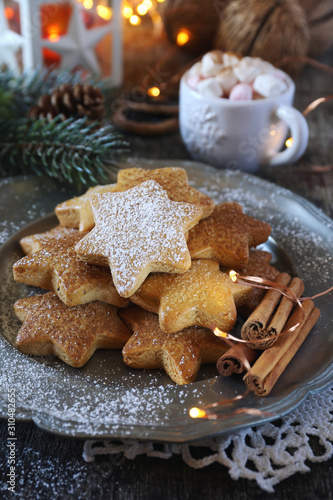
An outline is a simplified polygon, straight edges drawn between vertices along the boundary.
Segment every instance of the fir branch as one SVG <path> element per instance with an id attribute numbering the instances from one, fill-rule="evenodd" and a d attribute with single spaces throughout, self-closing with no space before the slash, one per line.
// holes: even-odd
<path id="1" fill-rule="evenodd" d="M 3 90 L 0 86 L 0 115 L 2 119 L 8 119 L 12 118 L 15 114 L 16 107 L 15 104 L 13 96 L 10 92 Z"/>
<path id="2" fill-rule="evenodd" d="M 26 119 L 0 120 L 0 175 L 16 175 L 20 173 L 35 173 L 39 175 L 47 175 L 55 179 L 76 185 L 78 189 L 102 182 L 107 182 L 109 172 L 116 169 L 115 161 L 121 158 L 123 154 L 128 152 L 128 145 L 123 139 L 121 135 L 115 131 L 112 125 L 107 125 L 101 128 L 95 123 L 88 123 L 86 119 L 76 119 L 72 118 L 62 121 L 58 117 L 52 121 L 42 120 L 33 121 Z"/>

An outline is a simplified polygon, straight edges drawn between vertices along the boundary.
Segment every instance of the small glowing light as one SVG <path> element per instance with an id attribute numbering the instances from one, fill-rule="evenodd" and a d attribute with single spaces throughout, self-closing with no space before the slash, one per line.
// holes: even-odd
<path id="1" fill-rule="evenodd" d="M 137 11 L 140 15 L 144 15 L 147 14 L 148 10 L 148 8 L 143 4 L 139 4 L 137 7 Z"/>
<path id="2" fill-rule="evenodd" d="M 8 20 L 9 20 L 13 19 L 15 16 L 15 12 L 13 8 L 8 6 L 7 7 L 6 6 L 4 10 L 5 16 Z"/>
<path id="3" fill-rule="evenodd" d="M 123 9 L 123 16 L 128 19 L 133 15 L 133 9 L 129 6 L 125 6 Z"/>
<path id="4" fill-rule="evenodd" d="M 48 38 L 51 43 L 55 43 L 59 41 L 60 37 L 58 34 L 50 34 L 48 37 Z"/>
<path id="5" fill-rule="evenodd" d="M 177 45 L 181 46 L 186 44 L 188 41 L 190 37 L 188 33 L 189 32 L 184 31 L 180 31 L 177 35 L 176 41 Z"/>
<path id="6" fill-rule="evenodd" d="M 55 43 L 59 41 L 60 38 L 59 33 L 59 27 L 54 25 L 55 26 L 50 26 L 48 29 L 48 39 L 51 43 Z"/>
<path id="7" fill-rule="evenodd" d="M 93 0 L 84 0 L 83 3 L 84 8 L 88 10 L 92 8 L 93 6 Z"/>
<path id="8" fill-rule="evenodd" d="M 132 15 L 129 20 L 132 25 L 139 25 L 141 23 L 141 19 L 136 15 Z"/>
<path id="9" fill-rule="evenodd" d="M 189 413 L 190 417 L 195 418 L 204 418 L 206 416 L 206 412 L 205 411 L 195 407 L 194 407 L 190 409 Z"/>
<path id="10" fill-rule="evenodd" d="M 162 3 L 166 0 L 157 0 L 158 3 Z"/>
<path id="11" fill-rule="evenodd" d="M 213 331 L 213 332 L 217 337 L 226 338 L 228 337 L 228 333 L 221 331 L 219 328 L 215 327 Z"/>
<path id="12" fill-rule="evenodd" d="M 158 25 L 161 21 L 162 20 L 160 15 L 156 12 L 152 12 L 151 15 L 151 19 L 152 19 L 154 24 L 157 25 Z"/>
<path id="13" fill-rule="evenodd" d="M 152 8 L 152 4 L 153 5 L 151 0 L 143 0 L 142 4 L 146 6 L 148 10 Z"/>
<path id="14" fill-rule="evenodd" d="M 285 143 L 285 144 L 287 148 L 291 147 L 293 143 L 293 140 L 294 139 L 290 138 L 286 140 Z"/>
<path id="15" fill-rule="evenodd" d="M 236 271 L 232 270 L 229 273 L 229 275 L 232 281 L 235 282 L 237 281 L 237 275 Z"/>
<path id="16" fill-rule="evenodd" d="M 271 136 L 275 136 L 276 134 L 276 130 L 271 130 L 270 133 Z"/>
<path id="17" fill-rule="evenodd" d="M 112 9 L 109 8 L 102 5 L 98 5 L 96 9 L 98 15 L 102 18 L 106 20 L 107 20 L 111 19 L 112 15 Z"/>
<path id="18" fill-rule="evenodd" d="M 156 97 L 160 95 L 160 89 L 157 87 L 153 87 L 149 88 L 147 92 L 149 96 Z"/>

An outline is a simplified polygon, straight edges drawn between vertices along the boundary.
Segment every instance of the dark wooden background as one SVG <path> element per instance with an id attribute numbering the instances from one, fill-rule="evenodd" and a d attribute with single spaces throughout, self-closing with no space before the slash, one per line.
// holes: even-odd
<path id="1" fill-rule="evenodd" d="M 166 460 L 139 456 L 132 461 L 120 455 L 113 458 L 104 457 L 95 464 L 85 463 L 82 457 L 83 441 L 49 434 L 39 429 L 32 423 L 17 423 L 17 471 L 16 498 L 29 499 L 106 499 L 122 500 L 173 499 L 186 500 L 199 498 L 213 500 L 281 499 L 300 498 L 307 500 L 333 498 L 333 459 L 320 463 L 308 463 L 311 472 L 303 474 L 298 473 L 276 486 L 274 495 L 261 490 L 254 481 L 242 479 L 235 481 L 231 479 L 226 468 L 216 464 L 197 470 L 186 465 L 179 455 Z M 309 147 L 303 159 L 296 164 L 262 170 L 259 175 L 308 199 L 333 218 L 333 156 L 333 101 L 323 104 L 309 115 L 310 137 Z M 132 149 L 132 155 L 140 158 L 171 159 L 189 159 L 177 131 L 167 135 L 151 138 L 127 135 Z M 296 108 L 303 110 L 313 99 L 333 93 L 333 75 L 307 66 L 297 78 Z M 5 492 L 7 479 L 6 456 L 7 421 L 0 421 L 0 497 L 6 499 L 14 496 Z M 333 56 L 333 51 L 322 58 L 325 63 L 332 64 Z M 321 450 L 321 443 L 315 442 L 314 449 L 318 455 Z"/>

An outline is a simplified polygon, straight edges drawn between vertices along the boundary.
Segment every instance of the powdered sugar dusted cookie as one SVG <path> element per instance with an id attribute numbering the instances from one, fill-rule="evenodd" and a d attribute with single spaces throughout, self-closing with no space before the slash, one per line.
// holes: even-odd
<path id="1" fill-rule="evenodd" d="M 136 293 L 131 297 L 131 301 L 150 311 L 159 314 L 160 328 L 166 333 L 177 332 L 192 325 L 207 327 L 216 326 L 224 331 L 230 331 L 233 327 L 237 318 L 236 305 L 240 306 L 251 294 L 251 287 L 234 284 L 228 274 L 219 270 L 219 264 L 211 260 L 200 260 L 192 262 L 191 268 L 185 273 L 180 275 L 168 275 L 161 273 L 153 274 L 147 278 Z"/>
<path id="2" fill-rule="evenodd" d="M 54 355 L 73 367 L 81 367 L 86 363 L 96 350 L 100 348 L 111 349 L 119 349 L 123 347 L 131 335 L 128 329 L 118 316 L 116 307 L 99 302 L 95 302 L 74 307 L 67 307 L 51 291 L 45 294 L 21 299 L 14 304 L 14 309 L 17 316 L 23 323 L 16 339 L 16 345 L 22 353 L 36 355 Z"/>
<path id="3" fill-rule="evenodd" d="M 81 231 L 90 231 L 94 226 L 94 221 L 92 211 L 90 205 L 90 198 L 93 194 L 111 192 L 115 189 L 115 184 L 111 184 L 104 186 L 96 186 L 89 188 L 85 194 L 78 197 L 75 197 L 56 206 L 55 211 L 61 226 L 66 227 L 77 228 Z"/>
<path id="4" fill-rule="evenodd" d="M 95 228 L 77 244 L 75 248 L 77 253 L 87 262 L 101 265 L 109 265 L 115 286 L 119 294 L 124 297 L 130 297 L 139 287 L 150 273 L 154 271 L 173 273 L 183 273 L 192 265 L 184 234 L 198 222 L 202 215 L 202 209 L 192 204 L 171 201 L 168 197 L 167 193 L 155 180 L 148 180 L 133 188 L 122 193 L 110 193 L 95 195 L 90 199 L 95 221 Z"/>
<path id="5" fill-rule="evenodd" d="M 134 368 L 148 369 L 163 368 L 172 380 L 179 385 L 187 384 L 195 380 L 201 364 L 210 363 L 215 363 L 219 358 L 229 347 L 221 339 L 216 337 L 209 329 L 193 326 L 176 333 L 167 334 L 160 329 L 158 316 L 137 306 L 133 306 L 124 310 L 119 313 L 121 318 L 133 333 L 123 349 L 123 359 L 127 365 Z"/>
<path id="6" fill-rule="evenodd" d="M 13 267 L 13 276 L 16 281 L 49 290 L 54 291 L 61 300 L 68 306 L 73 306 L 97 300 L 102 301 L 120 307 L 127 307 L 128 300 L 120 296 L 114 286 L 109 268 L 91 265 L 82 261 L 75 252 L 74 247 L 87 233 L 82 233 L 74 229 L 57 227 L 48 232 L 25 237 L 20 242 L 21 246 L 32 252 L 15 263 Z"/>
<path id="7" fill-rule="evenodd" d="M 192 203 L 202 208 L 203 213 L 202 218 L 209 216 L 213 211 L 215 204 L 213 200 L 199 191 L 193 188 L 189 185 L 187 173 L 184 169 L 175 167 L 167 167 L 162 169 L 148 170 L 140 168 L 133 168 L 121 170 L 118 174 L 117 183 L 114 192 L 120 192 L 125 191 L 147 180 L 154 180 L 166 190 L 169 197 L 172 201 Z"/>
<path id="8" fill-rule="evenodd" d="M 243 213 L 241 205 L 234 202 L 230 202 L 217 205 L 214 210 L 211 216 L 201 222 L 189 232 L 188 245 L 192 259 L 211 259 L 215 260 L 225 267 L 241 269 L 247 265 L 249 257 L 249 248 L 254 247 L 267 241 L 271 231 L 270 225 L 264 222 L 255 219 Z"/>

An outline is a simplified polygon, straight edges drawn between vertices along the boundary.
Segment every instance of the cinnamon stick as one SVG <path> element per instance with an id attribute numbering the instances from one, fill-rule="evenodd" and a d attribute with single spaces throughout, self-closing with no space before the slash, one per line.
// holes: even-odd
<path id="1" fill-rule="evenodd" d="M 272 337 L 280 334 L 292 310 L 295 305 L 288 297 L 283 296 L 279 305 L 267 329 L 267 336 Z M 294 293 L 297 298 L 301 297 L 304 291 L 304 283 L 301 279 L 296 277 L 292 281 L 289 287 Z"/>
<path id="2" fill-rule="evenodd" d="M 319 309 L 315 307 L 312 301 L 309 299 L 303 302 L 303 306 L 304 316 L 301 308 L 295 308 L 285 326 L 285 331 L 300 322 L 299 326 L 293 331 L 279 337 L 273 346 L 264 351 L 244 377 L 245 385 L 258 396 L 266 396 L 270 393 L 276 382 L 298 350 L 317 321 L 320 315 Z"/>
<path id="3" fill-rule="evenodd" d="M 247 369 L 244 362 L 246 359 L 250 366 L 252 365 L 259 355 L 259 352 L 250 348 L 246 344 L 242 344 L 238 343 L 237 347 L 231 347 L 226 353 L 221 356 L 217 362 L 217 369 L 220 374 L 225 377 L 230 376 L 235 373 L 238 374 L 242 373 Z"/>
<path id="4" fill-rule="evenodd" d="M 257 341 L 263 339 L 267 336 L 266 328 L 271 317 L 281 297 L 281 292 L 270 288 L 265 294 L 262 300 L 256 309 L 252 313 L 243 325 L 241 332 L 242 339 L 247 341 Z M 290 280 L 290 276 L 286 273 L 280 273 L 277 277 L 275 281 L 278 285 L 287 286 Z M 261 349 L 259 341 L 251 344 L 250 342 L 247 344 L 254 349 Z M 265 344 L 265 348 L 268 347 L 266 340 Z"/>

